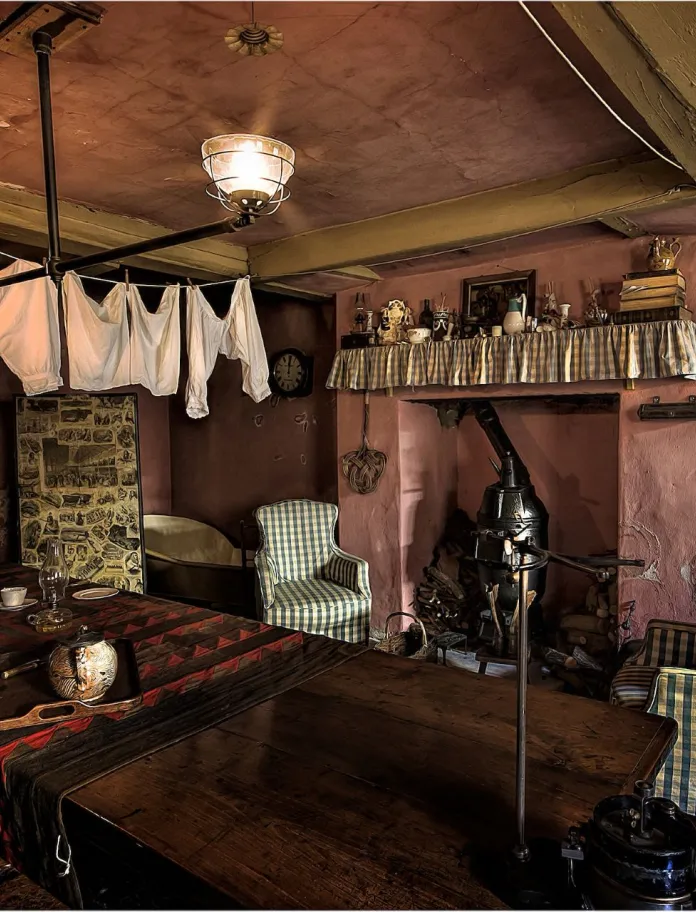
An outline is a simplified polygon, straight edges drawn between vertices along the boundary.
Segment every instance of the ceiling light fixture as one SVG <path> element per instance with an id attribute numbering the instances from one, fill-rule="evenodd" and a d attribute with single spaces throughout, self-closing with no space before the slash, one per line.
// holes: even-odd
<path id="1" fill-rule="evenodd" d="M 290 146 L 273 138 L 248 134 L 225 134 L 208 139 L 202 145 L 203 167 L 212 180 L 207 189 L 207 193 L 218 200 L 224 207 L 235 213 L 251 215 L 272 214 L 291 194 L 285 185 L 294 173 L 295 153 Z"/>
<path id="2" fill-rule="evenodd" d="M 274 213 L 289 194 L 286 184 L 294 172 L 295 153 L 287 144 L 267 137 L 243 134 L 221 135 L 203 142 L 203 166 L 212 180 L 206 191 L 232 213 L 234 217 L 88 255 L 65 260 L 61 256 L 60 232 L 51 99 L 50 64 L 54 38 L 58 37 L 72 20 L 67 15 L 33 32 L 32 40 L 38 68 L 39 97 L 46 203 L 48 254 L 45 266 L 0 279 L 0 288 L 49 275 L 57 284 L 66 272 L 149 253 L 239 230 L 253 223 L 257 216 Z"/>
<path id="3" fill-rule="evenodd" d="M 273 25 L 258 25 L 254 13 L 254 3 L 251 2 L 251 22 L 231 28 L 225 37 L 225 42 L 230 49 L 245 56 L 264 56 L 277 50 L 283 45 L 283 34 Z"/>

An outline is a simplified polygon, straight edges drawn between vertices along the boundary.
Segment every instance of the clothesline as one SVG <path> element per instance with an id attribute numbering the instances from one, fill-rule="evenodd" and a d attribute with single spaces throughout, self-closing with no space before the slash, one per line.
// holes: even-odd
<path id="1" fill-rule="evenodd" d="M 123 280 L 116 280 L 75 272 L 81 279 L 86 279 L 91 281 L 104 282 L 109 284 L 116 285 L 123 283 Z M 242 276 L 204 283 L 194 283 L 197 287 L 204 288 L 237 282 Z M 140 287 L 165 289 L 171 287 L 171 284 L 160 284 L 139 282 L 136 284 Z M 0 255 L 14 261 L 23 259 L 0 250 Z M 248 274 L 246 277 L 251 278 Z"/>
<path id="2" fill-rule="evenodd" d="M 141 385 L 157 396 L 173 395 L 179 387 L 181 345 L 179 283 L 165 286 L 157 311 L 151 312 L 145 307 L 137 283 L 115 282 L 101 303 L 86 294 L 80 274 L 69 270 L 63 278 L 63 314 L 70 370 L 69 385 L 75 390 L 97 392 L 129 385 Z M 219 355 L 242 361 L 242 390 L 257 403 L 272 394 L 268 384 L 269 367 L 248 276 L 235 279 L 227 315 L 218 318 L 199 285 L 186 286 L 186 342 L 189 366 L 185 395 L 187 415 L 198 419 L 208 414 L 207 384 Z M 47 274 L 27 282 L 0 287 L 0 357 L 21 381 L 28 396 L 55 391 L 61 387 L 61 339 L 57 284 Z M 12 263 L 0 271 L 1 277 L 10 277 L 39 268 L 39 264 L 6 254 Z"/>

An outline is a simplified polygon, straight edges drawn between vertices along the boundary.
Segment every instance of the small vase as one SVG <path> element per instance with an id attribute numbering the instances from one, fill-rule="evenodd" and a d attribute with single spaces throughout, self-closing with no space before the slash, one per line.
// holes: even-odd
<path id="1" fill-rule="evenodd" d="M 510 335 L 524 332 L 526 321 L 526 294 L 510 297 L 508 304 L 508 309 L 503 321 L 503 328 L 506 334 Z"/>
<path id="2" fill-rule="evenodd" d="M 69 580 L 69 573 L 64 554 L 62 542 L 56 538 L 50 538 L 47 544 L 46 557 L 39 573 L 39 583 L 42 590 L 44 601 L 55 607 L 65 595 L 65 590 Z"/>

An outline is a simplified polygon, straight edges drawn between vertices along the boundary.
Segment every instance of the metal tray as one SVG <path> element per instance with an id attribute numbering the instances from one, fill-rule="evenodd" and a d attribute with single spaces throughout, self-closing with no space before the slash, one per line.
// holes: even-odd
<path id="1" fill-rule="evenodd" d="M 57 698 L 50 684 L 45 662 L 32 670 L 21 673 L 0 683 L 0 731 L 50 724 L 102 714 L 134 709 L 142 703 L 143 696 L 135 652 L 131 640 L 124 638 L 109 640 L 117 651 L 118 667 L 115 681 L 101 700 L 93 704 L 86 704 L 72 700 L 61 700 Z M 18 657 L 14 654 L 11 662 L 13 666 L 35 658 L 47 658 L 47 653 L 45 652 Z"/>

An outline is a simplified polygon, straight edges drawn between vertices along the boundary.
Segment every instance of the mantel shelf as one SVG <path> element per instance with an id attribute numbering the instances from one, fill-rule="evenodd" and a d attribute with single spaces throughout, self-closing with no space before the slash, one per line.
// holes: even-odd
<path id="1" fill-rule="evenodd" d="M 616 326 L 606 326 L 497 337 L 478 337 L 468 340 L 383 346 L 337 351 L 327 383 L 328 389 L 347 390 L 372 390 L 429 386 L 466 387 L 485 385 L 560 383 L 603 380 L 660 379 L 674 377 L 696 378 L 696 323 L 675 321 Z"/>

